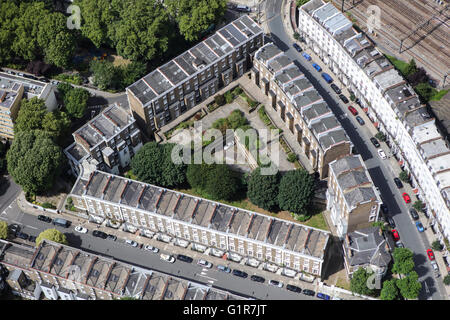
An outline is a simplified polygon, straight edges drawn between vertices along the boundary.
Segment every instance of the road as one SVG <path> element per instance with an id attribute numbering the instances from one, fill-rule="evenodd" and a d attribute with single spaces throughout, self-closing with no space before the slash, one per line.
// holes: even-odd
<path id="1" fill-rule="evenodd" d="M 291 59 L 292 59 L 324 99 L 335 114 L 359 153 L 362 157 L 375 184 L 379 188 L 383 202 L 386 204 L 397 226 L 402 242 L 413 251 L 419 280 L 426 284 L 427 291 L 424 284 L 418 299 L 443 299 L 445 290 L 441 281 L 435 281 L 432 268 L 426 256 L 426 249 L 431 247 L 423 233 L 419 234 L 408 212 L 410 205 L 406 205 L 399 191 L 393 181 L 395 175 L 391 166 L 393 161 L 389 159 L 383 160 L 378 157 L 376 149 L 371 143 L 369 139 L 372 135 L 367 128 L 371 123 L 366 121 L 366 125 L 360 126 L 355 119 L 321 76 L 312 66 L 313 61 L 307 62 L 292 46 L 292 41 L 286 32 L 282 20 L 281 12 L 282 0 L 272 0 L 265 6 L 268 28 L 274 43 Z M 384 148 L 385 152 L 389 156 L 388 149 Z M 324 64 L 320 61 L 314 61 L 318 64 Z"/>

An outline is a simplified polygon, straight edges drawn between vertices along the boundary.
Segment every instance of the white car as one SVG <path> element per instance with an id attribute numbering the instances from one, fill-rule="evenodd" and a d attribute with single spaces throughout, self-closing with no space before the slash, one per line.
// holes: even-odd
<path id="1" fill-rule="evenodd" d="M 205 260 L 201 259 L 199 259 L 197 263 L 199 265 L 203 266 L 207 268 L 212 268 L 213 265 L 211 265 L 213 264 Z"/>
<path id="2" fill-rule="evenodd" d="M 174 263 L 175 262 L 175 258 L 173 256 L 166 254 L 161 254 L 160 256 L 161 260 L 162 260 L 166 261 L 170 263 Z"/>
<path id="3" fill-rule="evenodd" d="M 144 248 L 144 250 L 150 251 L 154 253 L 158 253 L 159 251 L 159 249 L 150 245 L 145 245 Z"/>
<path id="4" fill-rule="evenodd" d="M 82 233 L 84 234 L 88 232 L 89 231 L 85 228 L 81 226 L 77 226 L 73 229 L 77 232 Z"/>
<path id="5" fill-rule="evenodd" d="M 132 240 L 126 240 L 125 243 L 133 247 L 137 247 L 138 245 L 138 243 Z"/>
<path id="6" fill-rule="evenodd" d="M 273 280 L 269 280 L 269 285 L 275 286 L 281 288 L 283 287 L 283 283 L 279 281 Z"/>
<path id="7" fill-rule="evenodd" d="M 382 149 L 378 149 L 377 152 L 381 159 L 385 159 L 387 158 L 385 153 Z"/>

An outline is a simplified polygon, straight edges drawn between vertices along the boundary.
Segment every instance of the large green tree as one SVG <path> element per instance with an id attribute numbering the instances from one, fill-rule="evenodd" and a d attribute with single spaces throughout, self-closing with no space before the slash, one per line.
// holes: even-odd
<path id="1" fill-rule="evenodd" d="M 42 193 L 51 188 L 56 177 L 60 174 L 63 157 L 60 147 L 53 142 L 50 134 L 39 130 L 34 130 L 30 131 L 23 131 L 16 134 L 10 149 L 7 153 L 7 161 L 8 171 L 11 175 L 16 183 L 20 185 L 26 192 L 30 192 L 36 194 Z"/>
<path id="2" fill-rule="evenodd" d="M 93 82 L 95 86 L 102 90 L 109 89 L 115 89 L 119 86 L 120 80 L 119 76 L 118 71 L 114 66 L 112 62 L 107 61 L 103 61 L 93 60 L 90 64 L 90 70 L 93 76 Z"/>
<path id="3" fill-rule="evenodd" d="M 400 293 L 404 298 L 409 299 L 417 299 L 417 298 L 422 287 L 422 285 L 418 279 L 418 275 L 415 271 L 411 271 L 407 276 L 397 280 L 396 284 L 399 289 Z"/>
<path id="4" fill-rule="evenodd" d="M 368 272 L 364 268 L 360 268 L 355 272 L 353 274 L 350 283 L 350 288 L 352 292 L 356 292 L 356 293 L 369 296 L 373 296 L 374 295 L 376 291 L 374 289 L 370 289 L 367 285 L 367 282 L 368 278 L 373 274 Z"/>
<path id="5" fill-rule="evenodd" d="M 18 115 L 15 121 L 14 130 L 16 133 L 24 131 L 28 131 L 38 129 L 42 129 L 42 122 L 47 112 L 47 108 L 45 104 L 44 100 L 34 97 L 30 100 L 24 99 L 22 100 Z"/>
<path id="6" fill-rule="evenodd" d="M 0 221 L 0 239 L 6 240 L 8 237 L 8 224 L 4 221 Z"/>
<path id="7" fill-rule="evenodd" d="M 399 295 L 399 291 L 396 285 L 396 281 L 397 280 L 394 279 L 386 281 L 383 282 L 383 286 L 380 295 L 380 299 L 383 300 L 393 300 L 397 299 Z"/>
<path id="8" fill-rule="evenodd" d="M 204 31 L 212 24 L 217 24 L 224 16 L 226 9 L 227 0 L 166 0 L 165 3 L 171 16 L 177 21 L 180 32 L 186 40 L 191 41 L 198 40 Z"/>
<path id="9" fill-rule="evenodd" d="M 272 211 L 276 210 L 278 206 L 278 202 L 277 198 L 280 179 L 278 171 L 275 175 L 261 175 L 261 170 L 258 166 L 251 174 L 248 181 L 248 186 L 247 195 L 251 202 L 256 205 L 266 210 Z"/>
<path id="10" fill-rule="evenodd" d="M 19 15 L 19 8 L 14 2 L 6 0 L 0 0 L 0 65 L 5 64 L 10 61 L 11 61 L 14 56 L 14 54 L 12 46 L 15 40 L 15 28 L 17 16 Z"/>
<path id="11" fill-rule="evenodd" d="M 186 167 L 182 164 L 176 164 L 172 161 L 171 154 L 174 144 L 158 144 L 155 142 L 149 142 L 142 147 L 131 160 L 131 167 L 133 172 L 140 181 L 165 187 L 174 187 L 182 185 L 186 180 Z"/>
<path id="12" fill-rule="evenodd" d="M 282 176 L 279 188 L 278 199 L 279 207 L 283 210 L 287 210 L 296 214 L 307 214 L 307 210 L 309 207 L 314 191 L 314 181 L 310 174 L 305 169 L 296 169 L 288 172 Z"/>
<path id="13" fill-rule="evenodd" d="M 392 267 L 392 272 L 400 274 L 407 274 L 414 270 L 414 266 L 413 255 L 412 251 L 408 248 L 395 248 L 392 255 L 393 257 L 394 263 Z"/>
<path id="14" fill-rule="evenodd" d="M 233 200 L 237 195 L 242 186 L 241 181 L 238 174 L 230 169 L 228 165 L 222 164 L 215 164 L 209 172 L 207 176 L 205 188 L 205 192 L 209 195 L 211 199 L 216 200 Z"/>
<path id="15" fill-rule="evenodd" d="M 36 246 L 37 248 L 44 239 L 48 240 L 62 244 L 68 245 L 68 242 L 66 237 L 63 233 L 56 229 L 47 229 L 40 233 L 36 240 Z"/>
<path id="16" fill-rule="evenodd" d="M 76 118 L 82 118 L 86 112 L 87 106 L 87 102 L 91 94 L 85 89 L 81 88 L 74 88 L 67 92 L 64 96 L 64 102 L 65 108 L 67 112 L 71 117 Z"/>

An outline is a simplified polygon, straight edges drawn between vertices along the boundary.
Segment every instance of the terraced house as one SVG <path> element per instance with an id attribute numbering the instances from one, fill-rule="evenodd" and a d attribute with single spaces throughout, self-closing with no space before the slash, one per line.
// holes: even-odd
<path id="1" fill-rule="evenodd" d="M 12 287 L 13 293 L 30 299 L 37 300 L 43 295 L 50 300 L 108 300 L 129 297 L 145 300 L 234 300 L 244 298 L 225 291 L 214 289 L 204 285 L 135 266 L 71 247 L 46 240 L 42 241 L 38 248 L 34 248 L 6 241 L 0 239 L 0 264 L 6 267 L 10 271 L 7 281 Z"/>
<path id="2" fill-rule="evenodd" d="M 236 78 L 242 76 L 252 63 L 253 52 L 263 44 L 263 33 L 261 28 L 245 14 L 219 30 L 213 35 L 169 62 L 159 67 L 130 86 L 126 90 L 130 107 L 141 129 L 150 136 L 157 130 L 175 119 L 202 101 L 215 94 L 220 88 L 229 84 Z"/>
<path id="3" fill-rule="evenodd" d="M 387 136 L 387 143 L 401 167 L 409 172 L 415 195 L 425 203 L 427 213 L 430 217 L 430 224 L 440 240 L 450 237 L 450 149 L 438 129 L 435 122 L 412 88 L 392 65 L 364 34 L 354 29 L 350 20 L 331 3 L 320 0 L 312 0 L 299 8 L 299 32 L 311 49 L 320 56 L 345 86 L 352 90 L 367 114 L 377 128 Z"/>
<path id="4" fill-rule="evenodd" d="M 313 169 L 319 173 L 321 179 L 328 176 L 328 164 L 337 158 L 351 153 L 352 143 L 332 112 L 319 94 L 294 63 L 277 47 L 272 43 L 267 43 L 255 53 L 254 65 L 251 71 L 252 78 L 257 86 L 271 99 L 271 106 L 285 123 L 287 128 L 296 136 L 298 142 L 309 161 Z"/>
<path id="5" fill-rule="evenodd" d="M 87 180 L 79 177 L 71 192 L 71 196 L 76 207 L 87 212 L 94 220 L 105 219 L 114 219 L 139 229 L 146 234 L 152 234 L 165 241 L 186 242 L 193 245 L 222 251 L 223 254 L 236 255 L 269 262 L 295 270 L 307 272 L 320 277 L 329 239 L 329 232 L 286 221 L 170 190 L 99 171 L 94 171 Z"/>
<path id="6" fill-rule="evenodd" d="M 73 133 L 75 142 L 65 149 L 64 152 L 69 160 L 72 172 L 75 176 L 80 173 L 80 166 L 87 166 L 93 170 L 98 169 L 114 173 L 119 174 L 119 168 L 124 168 L 128 166 L 133 156 L 143 145 L 142 140 L 141 133 L 131 113 L 117 104 L 113 104 L 103 111 L 97 116 Z"/>

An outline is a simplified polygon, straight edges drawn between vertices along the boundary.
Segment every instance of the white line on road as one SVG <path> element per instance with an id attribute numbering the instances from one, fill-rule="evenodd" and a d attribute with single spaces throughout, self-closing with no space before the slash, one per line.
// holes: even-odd
<path id="1" fill-rule="evenodd" d="M 196 274 L 199 276 L 210 279 L 210 280 L 217 281 L 217 279 L 204 275 L 200 274 Z"/>
<path id="2" fill-rule="evenodd" d="M 22 223 L 14 220 L 12 220 L 12 222 L 17 224 L 21 224 Z"/>
<path id="3" fill-rule="evenodd" d="M 9 220 L 9 219 L 4 217 L 0 217 L 0 219 L 5 220 Z"/>
<path id="4" fill-rule="evenodd" d="M 38 228 L 31 226 L 26 226 L 26 227 L 37 230 Z"/>

